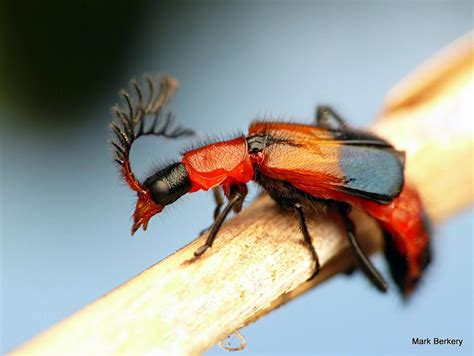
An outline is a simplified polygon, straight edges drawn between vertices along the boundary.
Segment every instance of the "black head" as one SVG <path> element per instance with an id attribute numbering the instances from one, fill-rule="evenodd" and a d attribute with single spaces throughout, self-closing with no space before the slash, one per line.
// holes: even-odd
<path id="1" fill-rule="evenodd" d="M 151 199 L 159 206 L 163 207 L 172 203 L 190 190 L 191 186 L 189 175 L 187 171 L 182 163 L 175 163 L 163 169 L 158 171 L 151 176 L 144 182 L 143 186 L 149 191 Z"/>

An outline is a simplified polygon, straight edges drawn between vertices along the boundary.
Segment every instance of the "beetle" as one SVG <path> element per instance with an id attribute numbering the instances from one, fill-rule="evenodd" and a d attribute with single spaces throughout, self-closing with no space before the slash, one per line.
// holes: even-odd
<path id="1" fill-rule="evenodd" d="M 132 235 L 141 227 L 146 230 L 149 219 L 185 194 L 203 190 L 213 190 L 216 203 L 213 222 L 205 244 L 195 251 L 195 256 L 199 257 L 212 246 L 222 224 L 231 211 L 240 212 L 247 192 L 247 183 L 253 180 L 265 190 L 282 209 L 294 211 L 297 215 L 302 236 L 315 262 L 312 278 L 320 271 L 319 260 L 306 224 L 306 215 L 309 210 L 336 210 L 340 215 L 349 240 L 360 267 L 377 289 L 384 292 L 389 286 L 363 251 L 357 241 L 355 227 L 349 215 L 352 206 L 361 209 L 378 221 L 385 235 L 385 254 L 394 280 L 404 296 L 408 296 L 414 288 L 431 258 L 428 225 L 420 198 L 415 188 L 404 181 L 404 153 L 397 150 L 388 142 L 367 131 L 353 129 L 329 106 L 318 106 L 314 125 L 283 122 L 255 121 L 250 125 L 248 133 L 231 139 L 207 144 L 184 153 L 181 160 L 157 170 L 141 183 L 135 176 L 130 165 L 130 149 L 138 138 L 149 135 L 173 138 L 193 136 L 195 131 L 177 125 L 171 113 L 164 114 L 163 110 L 174 94 L 178 86 L 176 79 L 166 76 L 160 81 L 160 89 L 157 94 L 153 79 L 146 78 L 149 92 L 146 100 L 142 88 L 136 81 L 132 82 L 135 99 L 124 90 L 125 108 L 118 105 L 113 108 L 117 119 L 110 125 L 115 137 L 111 141 L 115 154 L 115 160 L 125 181 L 138 197 L 133 218 Z M 225 205 L 221 193 L 221 188 L 228 201 Z"/>

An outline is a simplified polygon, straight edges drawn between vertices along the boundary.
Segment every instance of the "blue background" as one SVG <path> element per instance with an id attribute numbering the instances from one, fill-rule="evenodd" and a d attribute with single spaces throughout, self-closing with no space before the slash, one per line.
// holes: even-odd
<path id="1" fill-rule="evenodd" d="M 468 1 L 335 1 L 295 2 L 245 1 L 241 2 L 183 2 L 149 6 L 121 54 L 124 64 L 109 82 L 82 93 L 90 103 L 63 115 L 68 118 L 58 128 L 45 130 L 25 123 L 25 118 L 41 122 L 47 115 L 27 113 L 4 101 L 0 106 L 2 158 L 1 175 L 2 351 L 7 351 L 89 303 L 189 242 L 210 222 L 213 206 L 211 194 L 198 193 L 184 198 L 151 222 L 147 233 L 139 232 L 133 240 L 129 235 L 134 196 L 119 180 L 107 144 L 111 105 L 115 103 L 118 89 L 126 85 L 128 79 L 146 72 L 159 73 L 165 71 L 180 79 L 181 89 L 171 106 L 182 124 L 212 135 L 244 131 L 251 120 L 260 115 L 311 120 L 317 104 L 330 103 L 354 126 L 367 126 L 373 120 L 387 91 L 404 76 L 443 47 L 473 28 L 472 3 Z M 403 303 L 393 287 L 387 295 L 381 295 L 358 273 L 351 277 L 341 276 L 333 279 L 242 330 L 249 344 L 243 354 L 435 354 L 472 354 L 472 259 L 473 213 L 470 209 L 434 229 L 434 260 L 419 290 L 408 303 Z M 132 162 L 142 178 L 152 163 L 178 157 L 176 143 L 165 144 L 143 139 L 133 151 Z M 463 346 L 411 346 L 411 337 L 464 338 Z M 384 273 L 389 271 L 380 255 L 374 260 Z M 216 346 L 209 354 L 227 354 Z M 473 169 L 460 162 L 460 169 Z"/>

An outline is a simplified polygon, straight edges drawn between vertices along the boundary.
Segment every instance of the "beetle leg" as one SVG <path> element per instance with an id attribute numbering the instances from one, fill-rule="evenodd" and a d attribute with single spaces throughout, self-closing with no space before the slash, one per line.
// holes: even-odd
<path id="1" fill-rule="evenodd" d="M 237 204 L 242 200 L 244 196 L 241 192 L 237 191 L 236 193 L 231 196 L 227 204 L 223 210 L 219 214 L 216 218 L 213 224 L 212 224 L 210 232 L 205 244 L 200 247 L 194 252 L 194 256 L 197 257 L 201 256 L 207 249 L 211 247 L 216 237 L 218 232 L 220 229 L 227 216 L 236 204 Z"/>
<path id="2" fill-rule="evenodd" d="M 300 226 L 301 231 L 303 235 L 305 241 L 310 251 L 315 262 L 315 268 L 312 274 L 308 280 L 313 279 L 318 273 L 320 269 L 320 264 L 318 256 L 316 251 L 312 243 L 312 239 L 308 231 L 308 230 L 303 210 L 301 203 L 295 203 L 293 206 L 298 215 Z"/>
<path id="3" fill-rule="evenodd" d="M 213 193 L 213 197 L 216 204 L 213 215 L 214 222 L 216 220 L 219 215 L 224 202 L 221 192 L 220 187 L 215 187 L 212 189 Z M 212 223 L 211 226 L 208 227 L 202 230 L 199 234 L 199 236 L 203 235 L 206 232 L 212 227 Z"/>
<path id="4" fill-rule="evenodd" d="M 360 267 L 364 273 L 376 288 L 382 292 L 386 291 L 388 287 L 387 283 L 378 270 L 377 270 L 368 257 L 361 248 L 355 236 L 355 229 L 354 225 L 352 221 L 348 215 L 350 211 L 350 206 L 345 204 L 338 204 L 342 219 L 345 225 L 347 236 L 354 252 L 358 263 Z"/>
<path id="5" fill-rule="evenodd" d="M 237 191 L 241 195 L 241 199 L 234 205 L 233 209 L 235 213 L 239 213 L 242 209 L 244 201 L 244 199 L 247 195 L 248 193 L 248 189 L 246 185 L 244 184 L 240 184 L 242 185 L 236 185 L 232 186 L 231 191 L 231 196 L 235 194 Z"/>
<path id="6" fill-rule="evenodd" d="M 213 195 L 216 205 L 213 216 L 214 218 L 215 221 L 219 215 L 221 209 L 224 204 L 224 200 L 222 196 L 220 187 L 215 187 L 211 190 L 213 190 Z"/>
<path id="7" fill-rule="evenodd" d="M 347 127 L 345 120 L 339 115 L 335 111 L 332 107 L 324 105 L 319 105 L 316 109 L 316 126 L 328 129 L 331 128 L 330 122 L 330 118 L 333 118 L 336 124 L 337 124 L 336 129 L 343 129 Z"/>

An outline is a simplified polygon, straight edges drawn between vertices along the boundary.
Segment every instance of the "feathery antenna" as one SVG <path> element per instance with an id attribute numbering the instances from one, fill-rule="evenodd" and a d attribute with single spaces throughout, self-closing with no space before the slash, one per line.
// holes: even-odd
<path id="1" fill-rule="evenodd" d="M 190 136 L 195 134 L 193 130 L 182 127 L 176 124 L 174 115 L 170 112 L 165 115 L 162 114 L 162 110 L 169 102 L 179 87 L 179 82 L 175 79 L 169 76 L 163 76 L 160 81 L 159 93 L 156 93 L 155 83 L 151 77 L 144 77 L 148 87 L 147 100 L 140 85 L 136 80 L 131 82 L 135 99 L 127 91 L 122 91 L 122 95 L 125 101 L 126 107 L 115 105 L 113 110 L 117 118 L 111 125 L 111 129 L 115 137 L 111 141 L 114 151 L 114 160 L 119 167 L 120 171 L 128 185 L 135 191 L 140 194 L 145 194 L 146 191 L 135 177 L 131 170 L 129 158 L 132 145 L 139 137 L 148 135 L 161 136 L 172 139 L 184 136 Z M 152 124 L 148 124 L 148 118 Z"/>

